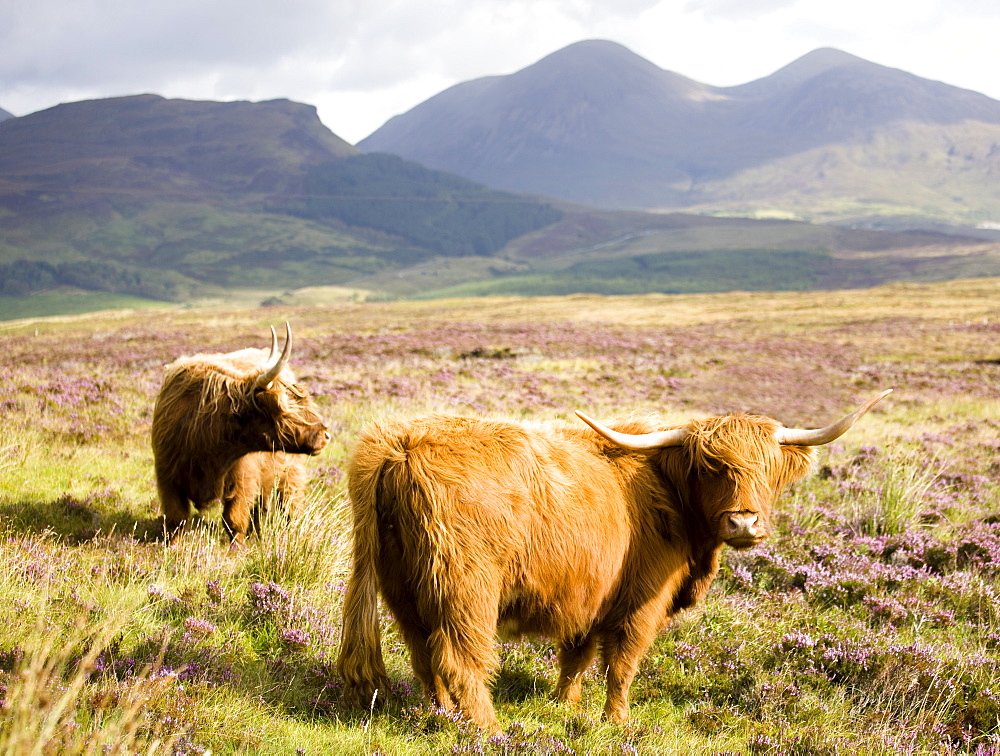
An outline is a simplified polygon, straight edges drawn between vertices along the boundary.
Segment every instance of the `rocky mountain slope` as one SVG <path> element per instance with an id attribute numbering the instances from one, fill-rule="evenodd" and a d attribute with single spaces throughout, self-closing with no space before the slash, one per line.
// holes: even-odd
<path id="1" fill-rule="evenodd" d="M 819 49 L 760 80 L 729 88 L 709 86 L 661 69 L 616 43 L 587 40 L 571 45 L 514 74 L 467 81 L 443 92 L 390 121 L 357 145 L 367 151 L 385 151 L 506 190 L 538 193 L 606 208 L 677 209 L 837 220 L 906 215 L 975 224 L 1000 218 L 1000 101 L 873 63 L 834 49 Z"/>

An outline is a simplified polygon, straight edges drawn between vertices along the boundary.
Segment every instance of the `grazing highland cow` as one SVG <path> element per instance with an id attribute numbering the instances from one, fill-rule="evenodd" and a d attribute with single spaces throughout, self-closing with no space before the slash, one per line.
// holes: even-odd
<path id="1" fill-rule="evenodd" d="M 200 510 L 221 497 L 223 505 L 223 521 L 234 542 L 242 543 L 253 527 L 254 505 L 259 499 L 263 507 L 275 495 L 292 507 L 304 495 L 305 473 L 301 460 L 292 455 L 319 454 L 330 437 L 310 398 L 295 382 L 295 375 L 288 366 L 292 342 L 291 328 L 286 322 L 286 342 L 279 356 L 273 327 L 271 352 L 252 348 L 230 353 L 179 358 L 168 366 L 153 412 L 152 441 L 158 490 L 167 533 L 173 540 L 182 530 L 190 514 L 190 503 Z"/>
<path id="2" fill-rule="evenodd" d="M 435 415 L 414 420 L 373 424 L 361 435 L 349 466 L 349 485 L 354 517 L 353 569 L 345 600 L 342 646 L 338 666 L 348 701 L 367 705 L 388 686 L 380 645 L 376 597 L 380 591 L 410 650 L 413 668 L 432 700 L 446 709 L 456 706 L 479 727 L 495 731 L 497 722 L 486 682 L 497 665 L 494 635 L 543 634 L 558 644 L 560 669 L 556 692 L 559 701 L 579 701 L 583 674 L 600 648 L 608 687 L 604 718 L 618 723 L 628 718 L 628 691 L 640 660 L 666 617 L 701 600 L 718 570 L 721 547 L 749 548 L 768 536 L 771 503 L 786 485 L 808 473 L 813 446 L 829 443 L 844 433 L 888 391 L 878 395 L 835 424 L 820 430 L 787 429 L 771 418 L 745 414 L 713 417 L 666 429 L 642 418 L 617 422 L 614 431 L 578 413 L 593 430 Z"/>

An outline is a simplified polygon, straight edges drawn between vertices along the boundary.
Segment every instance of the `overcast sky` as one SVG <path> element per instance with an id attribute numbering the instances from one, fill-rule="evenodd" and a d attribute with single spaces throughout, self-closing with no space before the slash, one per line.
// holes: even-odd
<path id="1" fill-rule="evenodd" d="M 284 98 L 315 105 L 326 127 L 354 144 L 388 120 L 453 84 L 481 76 L 512 73 L 569 44 L 586 38 L 618 41 L 660 67 L 714 86 L 731 86 L 765 76 L 817 47 L 834 47 L 881 64 L 1000 98 L 1000 2 L 993 0 L 571 0 L 0 0 L 0 108 L 20 116 L 63 102 L 149 92 L 168 97 L 205 100 L 261 100 Z"/>

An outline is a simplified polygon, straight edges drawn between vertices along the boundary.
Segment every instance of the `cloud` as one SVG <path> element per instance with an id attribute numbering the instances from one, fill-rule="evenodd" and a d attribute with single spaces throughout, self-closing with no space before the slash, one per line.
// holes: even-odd
<path id="1" fill-rule="evenodd" d="M 64 85 L 81 85 L 153 77 L 157 82 L 218 66 L 265 69 L 294 50 L 320 50 L 338 28 L 345 38 L 348 33 L 335 22 L 350 9 L 347 2 L 324 3 L 317 0 L 302 0 L 282 6 L 282 13 L 274 13 L 275 5 L 254 0 L 238 3 L 227 0 L 181 0 L 159 3 L 86 0 L 63 3 L 58 0 L 40 0 L 18 4 L 14 17 L 5 17 L 0 34 L 0 76 L 17 78 L 30 83 L 47 84 L 57 80 Z"/>
<path id="2" fill-rule="evenodd" d="M 699 13 L 710 19 L 734 20 L 744 18 L 758 18 L 769 13 L 796 5 L 797 0 L 690 0 L 684 7 L 685 13 Z"/>
<path id="3" fill-rule="evenodd" d="M 767 75 L 817 46 L 835 46 L 874 61 L 972 88 L 996 87 L 998 20 L 991 0 L 909 0 L 904 14 L 896 0 L 615 0 L 287 0 L 0 0 L 0 106 L 18 116 L 65 101 L 147 92 L 192 99 L 257 100 L 285 97 L 318 106 L 325 124 L 350 141 L 360 140 L 394 114 L 407 110 L 452 84 L 484 76 L 512 73 L 575 41 L 597 38 L 616 40 L 662 67 L 712 85 L 732 85 Z"/>

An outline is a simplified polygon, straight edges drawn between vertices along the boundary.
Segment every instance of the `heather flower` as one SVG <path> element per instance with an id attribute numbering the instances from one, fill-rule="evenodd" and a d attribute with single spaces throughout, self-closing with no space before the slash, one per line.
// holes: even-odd
<path id="1" fill-rule="evenodd" d="M 221 604 L 224 598 L 224 591 L 219 580 L 211 580 L 206 583 L 206 592 L 210 600 L 214 604 Z"/>
<path id="2" fill-rule="evenodd" d="M 182 601 L 179 597 L 171 593 L 155 583 L 151 583 L 148 588 L 148 594 L 151 599 L 159 600 L 173 603 Z"/>
<path id="3" fill-rule="evenodd" d="M 310 637 L 308 633 L 300 629 L 285 629 L 280 634 L 280 639 L 285 645 L 291 648 L 304 649 L 310 645 Z"/>
<path id="4" fill-rule="evenodd" d="M 732 576 L 732 580 L 739 586 L 743 588 L 748 588 L 753 586 L 753 574 L 744 564 L 737 564 L 733 566 L 731 574 Z"/>
<path id="5" fill-rule="evenodd" d="M 316 471 L 316 476 L 329 485 L 337 484 L 343 479 L 344 475 L 340 467 L 335 464 L 331 464 Z"/>
<path id="6" fill-rule="evenodd" d="M 191 616 L 184 621 L 185 630 L 193 636 L 203 636 L 212 634 L 218 629 L 217 626 L 206 620 L 199 619 L 195 617 Z"/>
<path id="7" fill-rule="evenodd" d="M 803 633 L 789 633 L 782 637 L 780 645 L 783 651 L 791 651 L 816 647 L 817 641 L 810 636 Z"/>
<path id="8" fill-rule="evenodd" d="M 256 619 L 266 619 L 270 617 L 286 617 L 291 613 L 292 599 L 288 591 L 274 582 L 263 583 L 254 581 L 249 588 L 248 597 L 252 617 Z"/>
<path id="9" fill-rule="evenodd" d="M 876 621 L 892 625 L 897 624 L 908 617 L 908 613 L 905 607 L 898 601 L 890 597 L 872 596 L 866 596 L 863 600 L 864 607 L 869 610 L 871 618 Z"/>

